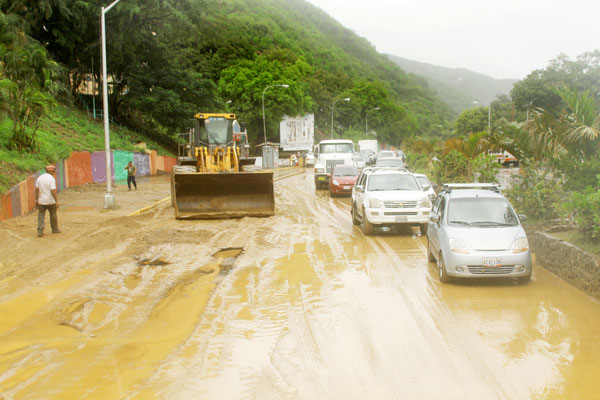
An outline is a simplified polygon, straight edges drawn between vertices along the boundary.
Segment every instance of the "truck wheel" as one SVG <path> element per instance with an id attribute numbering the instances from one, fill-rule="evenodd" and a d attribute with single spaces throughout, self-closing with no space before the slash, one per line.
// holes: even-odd
<path id="1" fill-rule="evenodd" d="M 428 261 L 430 262 L 434 262 L 436 261 L 431 250 L 431 246 L 429 238 L 428 237 L 427 244 L 427 251 Z"/>
<path id="2" fill-rule="evenodd" d="M 428 224 L 421 224 L 420 227 L 420 231 L 422 235 L 426 235 L 428 227 Z"/>
<path id="3" fill-rule="evenodd" d="M 439 252 L 437 263 L 439 271 L 439 278 L 442 283 L 446 283 L 450 282 L 450 278 L 447 273 L 445 264 L 441 251 Z"/>
<path id="4" fill-rule="evenodd" d="M 366 212 L 364 208 L 363 207 L 362 224 L 362 228 L 365 235 L 369 236 L 373 234 L 374 230 L 374 226 L 368 220 Z"/>
<path id="5" fill-rule="evenodd" d="M 352 221 L 353 225 L 358 225 L 360 224 L 360 220 L 358 219 L 356 213 L 357 215 L 355 204 L 352 205 L 351 213 L 352 217 Z"/>

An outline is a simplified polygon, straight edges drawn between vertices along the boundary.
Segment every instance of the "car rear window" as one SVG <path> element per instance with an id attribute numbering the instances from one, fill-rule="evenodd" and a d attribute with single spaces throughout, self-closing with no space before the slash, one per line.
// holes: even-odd
<path id="1" fill-rule="evenodd" d="M 459 198 L 451 199 L 448 205 L 448 223 L 451 225 L 474 226 L 514 226 L 518 225 L 518 220 L 512 208 L 506 199 L 500 198 L 491 198 L 476 197 L 472 198 Z"/>
<path id="2" fill-rule="evenodd" d="M 400 168 L 404 167 L 404 163 L 399 159 L 392 159 L 388 160 L 377 160 L 376 162 L 376 166 L 389 167 L 400 167 Z"/>
<path id="3" fill-rule="evenodd" d="M 372 175 L 369 180 L 368 187 L 368 191 L 380 191 L 403 190 L 421 190 L 416 180 L 412 175 L 404 174 L 379 174 L 377 175 Z"/>
<path id="4" fill-rule="evenodd" d="M 358 176 L 358 172 L 357 168 L 352 165 L 341 165 L 335 167 L 333 172 L 333 176 Z"/>

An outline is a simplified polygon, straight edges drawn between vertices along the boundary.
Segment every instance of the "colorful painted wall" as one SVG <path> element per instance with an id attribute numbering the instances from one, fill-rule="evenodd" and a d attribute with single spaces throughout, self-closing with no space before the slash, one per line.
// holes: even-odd
<path id="1" fill-rule="evenodd" d="M 57 170 L 56 176 L 58 193 L 72 186 L 94 183 L 106 183 L 106 173 L 105 152 L 73 152 L 67 160 L 61 160 L 55 163 Z M 131 160 L 137 168 L 137 176 L 148 176 L 155 175 L 160 172 L 172 172 L 173 166 L 177 164 L 177 158 L 168 156 L 159 156 L 152 150 L 149 154 L 112 150 L 111 157 L 112 182 L 127 179 L 127 173 L 125 167 Z M 0 195 L 0 221 L 19 216 L 25 215 L 35 209 L 35 198 L 34 193 L 36 180 L 45 171 L 38 171 L 12 188 L 6 193 Z"/>

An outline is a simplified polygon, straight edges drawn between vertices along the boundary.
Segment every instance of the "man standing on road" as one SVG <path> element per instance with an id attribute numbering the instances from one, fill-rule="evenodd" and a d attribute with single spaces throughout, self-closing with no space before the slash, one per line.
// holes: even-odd
<path id="1" fill-rule="evenodd" d="M 46 210 L 49 211 L 52 233 L 60 233 L 58 226 L 57 215 L 58 201 L 56 191 L 56 182 L 55 177 L 56 167 L 53 165 L 47 165 L 45 168 L 46 172 L 37 179 L 35 186 L 35 200 L 39 211 L 38 216 L 38 237 L 43 237 Z"/>
<path id="2" fill-rule="evenodd" d="M 137 190 L 137 186 L 135 178 L 135 175 L 137 170 L 135 166 L 132 162 L 133 161 L 129 161 L 128 165 L 125 168 L 128 172 L 127 182 L 128 186 L 128 190 L 131 190 L 131 184 L 132 182 L 136 190 Z"/>

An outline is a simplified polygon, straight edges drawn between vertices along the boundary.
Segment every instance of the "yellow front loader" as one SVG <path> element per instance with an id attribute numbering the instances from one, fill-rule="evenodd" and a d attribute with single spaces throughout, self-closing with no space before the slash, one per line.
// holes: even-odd
<path id="1" fill-rule="evenodd" d="M 242 167 L 252 163 L 250 159 L 240 156 L 239 133 L 234 133 L 235 114 L 199 113 L 194 116 L 194 127 L 187 136 L 187 140 L 179 145 L 178 164 L 173 170 L 171 184 L 171 193 L 176 219 L 240 218 L 246 216 L 254 216 L 261 217 L 274 215 L 275 204 L 272 172 L 245 172 Z"/>

